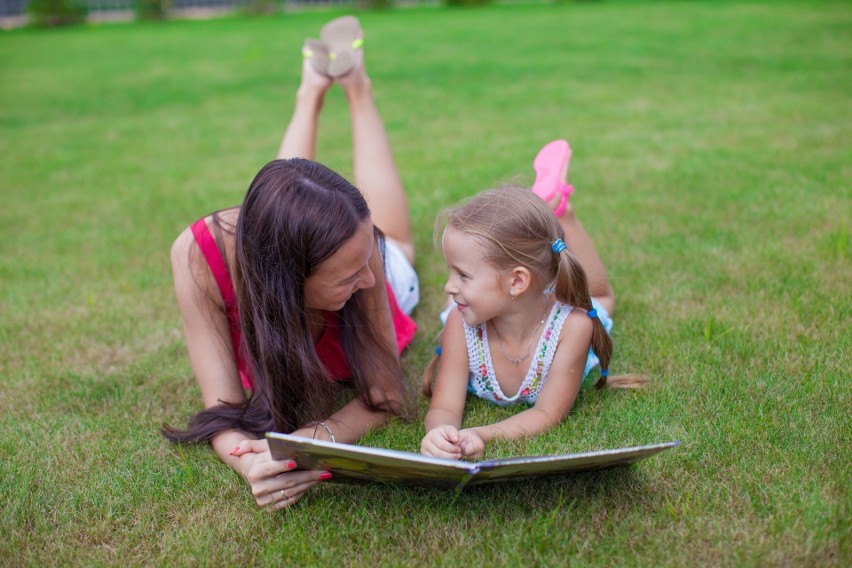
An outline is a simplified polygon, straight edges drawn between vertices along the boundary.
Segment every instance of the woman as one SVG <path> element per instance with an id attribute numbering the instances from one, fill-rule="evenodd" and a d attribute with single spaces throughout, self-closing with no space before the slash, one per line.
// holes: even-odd
<path id="1" fill-rule="evenodd" d="M 310 487 L 332 475 L 323 471 L 297 471 L 294 461 L 273 461 L 263 435 L 268 429 L 339 442 L 352 442 L 400 412 L 404 395 L 398 353 L 411 341 L 416 327 L 408 315 L 419 300 L 407 201 L 363 63 L 362 32 L 355 18 L 345 17 L 324 26 L 322 40 L 307 40 L 296 106 L 276 159 L 256 175 L 240 207 L 222 211 L 197 222 L 178 237 L 171 252 L 174 280 L 193 371 L 201 390 L 205 410 L 191 419 L 187 430 L 163 429 L 171 441 L 210 441 L 218 456 L 247 480 L 258 505 L 276 511 L 297 502 Z M 313 161 L 318 119 L 326 92 L 336 82 L 344 88 L 352 121 L 355 188 L 339 175 Z M 341 380 L 351 380 L 355 398 L 335 410 Z"/>

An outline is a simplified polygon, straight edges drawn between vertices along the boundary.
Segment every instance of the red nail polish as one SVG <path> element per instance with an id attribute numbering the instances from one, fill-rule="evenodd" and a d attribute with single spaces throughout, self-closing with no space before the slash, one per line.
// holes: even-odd
<path id="1" fill-rule="evenodd" d="M 297 466 L 296 462 L 292 461 L 290 461 L 287 463 L 287 467 L 292 470 L 293 468 L 294 470 Z"/>
<path id="2" fill-rule="evenodd" d="M 240 447 L 238 446 L 236 446 L 236 447 L 232 449 L 229 455 L 233 456 L 234 455 L 239 451 Z"/>
<path id="3" fill-rule="evenodd" d="M 320 480 L 327 480 L 332 478 L 332 473 L 328 472 L 323 472 L 319 477 Z"/>

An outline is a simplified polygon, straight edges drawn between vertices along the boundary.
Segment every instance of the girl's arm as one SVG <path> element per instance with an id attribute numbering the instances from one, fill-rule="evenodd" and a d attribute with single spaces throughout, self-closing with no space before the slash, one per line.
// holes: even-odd
<path id="1" fill-rule="evenodd" d="M 446 326 L 442 333 L 439 367 L 430 405 L 424 424 L 426 433 L 421 443 L 421 452 L 427 455 L 452 459 L 459 459 L 463 454 L 460 446 L 459 429 L 461 425 L 467 392 L 468 374 L 468 357 L 463 322 L 459 312 L 453 310 L 448 316 Z"/>
<path id="2" fill-rule="evenodd" d="M 481 454 L 486 444 L 493 439 L 513 439 L 536 436 L 561 423 L 572 407 L 579 391 L 591 340 L 592 322 L 582 313 L 575 311 L 566 319 L 548 376 L 534 406 L 505 420 L 489 425 L 464 430 L 459 434 L 467 441 L 461 445 L 466 457 L 475 457 Z"/>
<path id="3" fill-rule="evenodd" d="M 234 354 L 230 342 L 228 322 L 219 291 L 190 230 L 186 229 L 178 238 L 172 247 L 171 258 L 176 295 L 182 318 L 192 369 L 201 391 L 205 409 L 225 402 L 239 403 L 245 399 Z M 280 508 L 298 500 L 307 489 L 316 483 L 324 472 L 318 471 L 284 473 L 296 467 L 293 462 L 272 460 L 265 440 L 256 440 L 250 433 L 234 430 L 219 432 L 211 441 L 212 447 L 221 460 L 242 475 L 250 485 L 258 505 Z M 278 499 L 282 490 L 286 491 L 287 499 Z"/>

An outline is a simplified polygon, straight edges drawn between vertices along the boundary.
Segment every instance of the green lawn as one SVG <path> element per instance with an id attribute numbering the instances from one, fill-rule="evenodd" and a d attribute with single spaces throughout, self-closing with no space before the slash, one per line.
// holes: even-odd
<path id="1" fill-rule="evenodd" d="M 52 31 L 17 30 L 0 34 L 0 563 L 13 565 L 168 564 L 445 565 L 848 565 L 850 561 L 850 446 L 852 269 L 849 248 L 852 129 L 852 8 L 844 2 L 597 2 L 449 10 L 426 8 L 363 13 L 369 69 L 413 208 L 424 299 L 415 313 L 421 332 L 403 360 L 412 385 L 431 354 L 445 271 L 432 242 L 432 222 L 439 209 L 500 181 L 532 178 L 531 162 L 539 146 L 556 137 L 570 139 L 575 208 L 599 246 L 619 295 L 613 371 L 647 373 L 654 385 L 640 393 L 584 390 L 565 424 L 536 440 L 494 446 L 489 456 L 580 451 L 681 439 L 683 445 L 627 469 L 469 490 L 457 497 L 439 490 L 324 484 L 289 512 L 271 515 L 257 509 L 244 483 L 206 448 L 170 446 L 157 432 L 161 423 L 180 424 L 200 407 L 171 288 L 168 250 L 176 234 L 207 211 L 238 203 L 254 173 L 273 156 L 292 107 L 301 41 L 337 13 L 306 12 L 271 18 L 94 26 Z M 319 159 L 347 175 L 352 172 L 348 120 L 341 92 L 330 94 L 321 126 Z M 418 448 L 426 402 L 417 400 L 418 419 L 369 435 L 364 444 L 411 450 Z M 495 420 L 506 412 L 472 401 L 468 422 Z"/>

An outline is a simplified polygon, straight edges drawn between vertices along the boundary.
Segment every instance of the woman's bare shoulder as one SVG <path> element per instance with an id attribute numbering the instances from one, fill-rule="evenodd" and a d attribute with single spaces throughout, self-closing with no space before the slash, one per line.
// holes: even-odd
<path id="1" fill-rule="evenodd" d="M 190 225 L 180 233 L 172 244 L 170 255 L 175 288 L 179 296 L 183 293 L 197 298 L 199 291 L 206 298 L 217 304 L 222 304 L 221 296 L 218 292 L 217 285 L 206 259 L 197 242 L 192 227 Z M 233 247 L 233 230 L 239 211 L 230 209 L 203 218 L 215 239 L 222 242 L 220 246 L 224 247 L 226 258 L 230 258 Z M 216 223 L 221 227 L 220 231 L 215 230 Z"/>
<path id="2" fill-rule="evenodd" d="M 233 246 L 234 234 L 239 214 L 240 207 L 225 209 L 204 217 L 204 221 L 213 235 L 218 246 L 224 246 L 226 257 L 230 257 Z M 191 225 L 181 232 L 172 244 L 171 257 L 173 266 L 176 262 L 181 265 L 192 266 L 194 270 L 198 266 L 205 266 L 204 261 L 193 251 L 199 251 Z"/>

